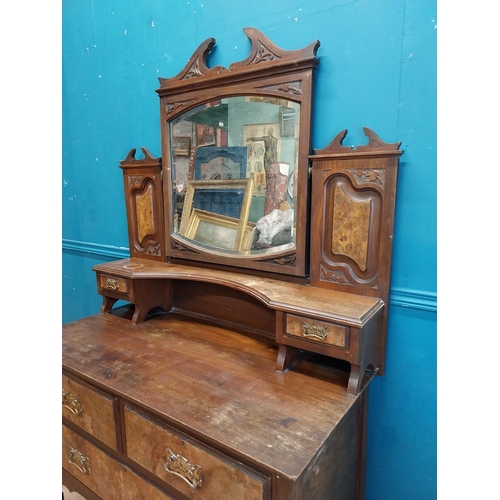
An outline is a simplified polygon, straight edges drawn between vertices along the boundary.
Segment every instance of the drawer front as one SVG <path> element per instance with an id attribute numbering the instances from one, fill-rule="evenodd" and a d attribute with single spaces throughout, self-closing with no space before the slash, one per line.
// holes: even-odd
<path id="1" fill-rule="evenodd" d="M 288 314 L 286 318 L 286 335 L 321 343 L 322 344 L 329 345 L 344 349 L 348 349 L 349 345 L 349 327 L 326 322 L 318 321 L 310 318 L 297 316 Z"/>
<path id="2" fill-rule="evenodd" d="M 62 380 L 62 415 L 104 443 L 117 450 L 116 434 L 114 414 L 114 404 L 113 400 L 63 375 Z"/>
<path id="3" fill-rule="evenodd" d="M 125 408 L 125 429 L 127 445 L 127 455 L 132 459 L 189 498 L 202 500 L 266 500 L 270 498 L 270 482 L 268 478 L 247 469 L 240 465 L 230 464 L 147 419 L 129 408 Z"/>
<path id="4" fill-rule="evenodd" d="M 129 292 L 128 280 L 126 279 L 103 274 L 99 274 L 99 281 L 101 289 L 115 292 L 119 293 L 128 294 Z"/>
<path id="5" fill-rule="evenodd" d="M 62 467 L 69 472 L 97 495 L 105 500 L 167 500 L 171 498 L 127 468 L 97 448 L 88 441 L 63 425 L 62 436 Z"/>

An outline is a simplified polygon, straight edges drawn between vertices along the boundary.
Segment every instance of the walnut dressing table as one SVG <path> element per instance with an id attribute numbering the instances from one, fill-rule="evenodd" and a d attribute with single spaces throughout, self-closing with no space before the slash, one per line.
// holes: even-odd
<path id="1" fill-rule="evenodd" d="M 136 160 L 134 148 L 122 162 L 131 258 L 95 266 L 98 291 L 104 300 L 99 314 L 63 326 L 63 491 L 77 491 L 88 500 L 189 499 L 220 500 L 347 500 L 363 498 L 369 380 L 384 372 L 388 300 L 399 143 L 385 143 L 372 130 L 364 128 L 369 144 L 354 149 L 341 144 L 348 131 L 342 131 L 327 148 L 310 155 L 310 128 L 317 41 L 302 50 L 282 50 L 256 29 L 246 28 L 251 47 L 249 58 L 225 68 L 208 68 L 205 59 L 216 43 L 212 38 L 201 44 L 179 76 L 160 80 L 159 96 L 162 133 L 162 158 L 155 158 L 143 147 L 144 158 Z"/>

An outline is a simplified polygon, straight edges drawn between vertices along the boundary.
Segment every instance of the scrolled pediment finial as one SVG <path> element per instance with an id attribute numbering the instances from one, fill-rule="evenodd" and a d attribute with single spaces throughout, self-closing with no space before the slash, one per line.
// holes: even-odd
<path id="1" fill-rule="evenodd" d="M 391 143 L 387 143 L 382 140 L 373 130 L 367 127 L 363 127 L 363 131 L 365 135 L 369 140 L 368 144 L 364 146 L 359 146 L 355 149 L 358 151 L 384 150 L 398 150 L 402 142 Z"/>

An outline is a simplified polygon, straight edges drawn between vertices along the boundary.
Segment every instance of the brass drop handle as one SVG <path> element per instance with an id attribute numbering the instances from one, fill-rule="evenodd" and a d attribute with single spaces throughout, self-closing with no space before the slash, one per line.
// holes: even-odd
<path id="1" fill-rule="evenodd" d="M 72 394 L 62 389 L 62 406 L 66 408 L 70 411 L 77 416 L 81 416 L 83 410 L 82 408 L 80 399 Z"/>
<path id="2" fill-rule="evenodd" d="M 70 447 L 70 451 L 68 453 L 68 462 L 74 465 L 83 473 L 90 474 L 90 459 L 74 448 Z"/>
<path id="3" fill-rule="evenodd" d="M 202 484 L 201 466 L 190 463 L 187 459 L 180 455 L 176 454 L 169 448 L 167 448 L 167 460 L 164 467 L 167 472 L 176 475 L 182 479 L 193 489 L 201 488 Z"/>
<path id="4" fill-rule="evenodd" d="M 326 340 L 328 336 L 328 330 L 324 327 L 320 325 L 307 323 L 308 322 L 302 322 L 302 337 L 312 337 L 317 338 L 320 340 Z"/>
<path id="5" fill-rule="evenodd" d="M 111 278 L 106 278 L 106 285 L 105 283 L 106 288 L 114 290 L 117 290 L 119 286 L 118 283 L 119 283 L 117 279 Z"/>

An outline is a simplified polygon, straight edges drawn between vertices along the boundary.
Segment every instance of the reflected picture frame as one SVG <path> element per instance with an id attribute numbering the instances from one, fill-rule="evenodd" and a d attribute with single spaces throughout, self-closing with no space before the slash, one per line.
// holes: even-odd
<path id="1" fill-rule="evenodd" d="M 174 154 L 177 156 L 189 156 L 191 151 L 191 138 L 189 137 L 174 137 L 173 142 L 174 140 Z"/>
<path id="2" fill-rule="evenodd" d="M 189 181 L 185 193 L 179 230 L 179 234 L 188 237 L 188 228 L 193 210 L 200 210 L 207 213 L 211 213 L 234 220 L 238 220 L 241 225 L 241 230 L 238 236 L 235 249 L 241 249 L 243 237 L 243 229 L 247 225 L 254 188 L 253 175 L 252 177 L 241 179 Z M 229 198 L 231 201 L 232 205 L 228 205 L 223 202 Z M 237 204 L 235 210 L 234 203 Z"/>
<path id="3" fill-rule="evenodd" d="M 215 248 L 226 250 L 230 250 L 245 251 L 250 249 L 253 242 L 255 230 L 255 223 L 249 222 L 243 223 L 240 219 L 225 216 L 197 209 L 193 209 L 190 216 L 185 236 L 190 239 L 202 244 Z"/>

